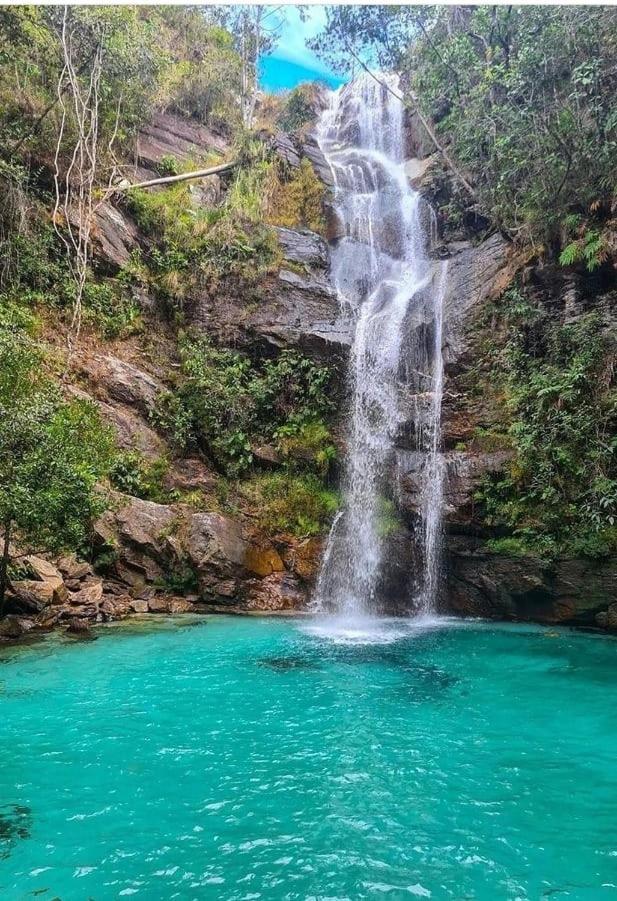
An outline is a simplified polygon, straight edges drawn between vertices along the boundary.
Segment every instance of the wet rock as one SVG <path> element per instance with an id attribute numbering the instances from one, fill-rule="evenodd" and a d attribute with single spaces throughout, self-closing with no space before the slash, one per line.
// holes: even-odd
<path id="1" fill-rule="evenodd" d="M 16 640 L 20 638 L 33 628 L 34 622 L 30 619 L 18 615 L 10 614 L 0 619 L 0 638 L 5 639 Z"/>
<path id="2" fill-rule="evenodd" d="M 444 359 L 446 366 L 451 367 L 470 350 L 469 335 L 470 318 L 496 290 L 496 286 L 501 271 L 505 266 L 510 246 L 500 234 L 494 234 L 477 246 L 464 242 L 459 242 L 448 262 L 447 280 L 444 298 L 444 327 L 445 336 Z"/>
<path id="3" fill-rule="evenodd" d="M 244 561 L 244 565 L 248 571 L 262 577 L 267 576 L 275 572 L 282 572 L 285 568 L 282 560 L 276 549 L 268 543 L 258 544 L 250 543 L 247 547 Z"/>
<path id="4" fill-rule="evenodd" d="M 91 641 L 96 640 L 97 636 L 92 631 L 88 623 L 81 619 L 74 618 L 70 620 L 66 630 L 66 634 L 79 638 L 79 639 Z"/>
<path id="5" fill-rule="evenodd" d="M 512 456 L 512 451 L 498 451 L 490 453 L 472 453 L 452 451 L 442 455 L 445 474 L 443 489 L 443 508 L 444 518 L 449 525 L 470 525 L 474 518 L 474 496 L 488 474 L 502 472 Z M 423 477 L 424 455 L 414 451 L 397 448 L 396 455 L 399 498 L 402 511 L 409 516 L 416 516 L 419 511 Z"/>
<path id="6" fill-rule="evenodd" d="M 122 619 L 129 615 L 132 611 L 133 600 L 128 595 L 118 596 L 113 595 L 111 596 L 104 596 L 99 606 L 99 611 L 103 616 L 104 621 Z"/>
<path id="7" fill-rule="evenodd" d="M 302 581 L 310 585 L 314 585 L 318 577 L 324 545 L 324 539 L 315 537 L 298 541 L 294 540 L 290 547 L 285 548 L 283 552 L 283 559 L 286 566 Z"/>
<path id="8" fill-rule="evenodd" d="M 8 857 L 17 842 L 28 838 L 31 833 L 32 821 L 31 808 L 23 805 L 8 804 L 0 807 L 0 859 Z"/>
<path id="9" fill-rule="evenodd" d="M 144 614 L 149 612 L 149 604 L 148 600 L 136 599 L 131 599 L 131 608 L 132 612 L 139 614 Z"/>
<path id="10" fill-rule="evenodd" d="M 36 628 L 42 631 L 47 631 L 53 629 L 58 624 L 62 617 L 62 609 L 56 606 L 57 607 L 46 607 L 35 617 L 34 624 Z"/>
<path id="11" fill-rule="evenodd" d="M 304 670 L 318 670 L 320 667 L 313 661 L 303 657 L 294 656 L 288 657 L 268 657 L 258 661 L 258 665 L 276 671 L 282 671 L 282 672 L 299 669 Z"/>
<path id="12" fill-rule="evenodd" d="M 166 614 L 170 615 L 175 614 L 182 614 L 194 611 L 194 606 L 190 601 L 185 598 L 179 597 L 169 597 L 159 596 L 151 599 L 148 603 L 148 610 L 152 613 Z"/>
<path id="13" fill-rule="evenodd" d="M 284 258 L 288 261 L 319 269 L 326 270 L 329 265 L 329 253 L 327 244 L 321 236 L 307 229 L 293 229 L 281 227 L 274 228 Z"/>
<path id="14" fill-rule="evenodd" d="M 530 556 L 510 557 L 490 551 L 483 539 L 471 536 L 449 535 L 446 542 L 446 561 L 447 581 L 443 600 L 448 609 L 468 615 L 504 619 L 532 620 L 553 623 L 569 623 L 581 625 L 594 625 L 598 614 L 606 613 L 606 625 L 613 621 L 617 625 L 617 604 L 614 615 L 606 611 L 607 603 L 617 595 L 617 559 L 594 560 L 579 558 L 560 558 L 551 563 Z"/>

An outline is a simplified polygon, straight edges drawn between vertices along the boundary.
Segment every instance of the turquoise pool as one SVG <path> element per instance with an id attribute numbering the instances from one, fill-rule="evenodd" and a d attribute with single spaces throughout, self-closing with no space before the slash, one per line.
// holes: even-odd
<path id="1" fill-rule="evenodd" d="M 617 642 L 609 638 L 549 628 L 448 622 L 413 628 L 402 622 L 384 623 L 364 634 L 334 633 L 297 620 L 212 618 L 168 620 L 103 629 L 95 644 L 54 637 L 37 646 L 5 650 L 0 657 L 1 735 L 0 898 L 56 899 L 302 899 L 421 898 L 446 899 L 597 899 L 617 894 Z"/>

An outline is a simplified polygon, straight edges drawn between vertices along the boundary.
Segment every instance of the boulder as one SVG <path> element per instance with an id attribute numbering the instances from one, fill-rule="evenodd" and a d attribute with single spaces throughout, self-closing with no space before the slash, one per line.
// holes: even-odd
<path id="1" fill-rule="evenodd" d="M 48 631 L 52 629 L 57 625 L 61 618 L 62 608 L 55 606 L 53 607 L 46 607 L 35 617 L 34 624 L 36 628 L 42 631 Z"/>
<path id="2" fill-rule="evenodd" d="M 94 574 L 91 564 L 85 561 L 78 561 L 75 554 L 67 554 L 60 558 L 57 562 L 58 569 L 65 579 L 80 581 L 85 578 Z"/>
<path id="3" fill-rule="evenodd" d="M 88 623 L 81 619 L 70 619 L 66 630 L 66 634 L 85 640 L 96 640 L 97 636 L 92 631 Z"/>
<path id="4" fill-rule="evenodd" d="M 105 621 L 110 620 L 115 620 L 124 618 L 132 612 L 133 599 L 126 595 L 121 596 L 111 595 L 105 595 L 99 605 L 99 610 Z"/>
<path id="5" fill-rule="evenodd" d="M 297 580 L 292 574 L 283 572 L 276 572 L 260 580 L 256 580 L 250 585 L 246 602 L 246 608 L 250 610 L 276 611 L 281 610 L 289 610 L 302 608 L 306 602 L 306 592 L 302 590 Z"/>
<path id="6" fill-rule="evenodd" d="M 63 576 L 59 569 L 53 564 L 43 558 L 33 555 L 29 555 L 24 559 L 40 581 L 53 585 L 54 589 L 60 587 L 63 583 Z"/>
<path id="7" fill-rule="evenodd" d="M 69 604 L 78 606 L 81 605 L 97 604 L 103 597 L 103 583 L 101 578 L 92 578 L 86 582 L 80 584 L 81 586 L 79 590 L 70 594 L 69 599 Z"/>
<path id="8" fill-rule="evenodd" d="M 18 615 L 10 614 L 0 619 L 0 639 L 15 640 L 20 638 L 33 628 L 34 624 L 32 620 Z"/>
<path id="9" fill-rule="evenodd" d="M 92 235 L 95 255 L 101 260 L 115 268 L 120 268 L 127 263 L 133 250 L 138 246 L 139 233 L 136 224 L 122 212 L 108 201 L 104 201 L 96 207 Z"/>
<path id="10" fill-rule="evenodd" d="M 314 585 L 318 577 L 324 545 L 324 538 L 313 537 L 304 539 L 300 541 L 292 540 L 291 546 L 286 547 L 283 552 L 283 559 L 286 566 L 303 582 L 309 585 Z"/>
<path id="11" fill-rule="evenodd" d="M 149 612 L 149 604 L 148 600 L 138 599 L 131 599 L 131 609 L 133 613 L 140 614 L 144 614 Z"/>
<path id="12" fill-rule="evenodd" d="M 165 475 L 164 481 L 165 487 L 188 492 L 197 490 L 208 492 L 215 490 L 218 481 L 217 476 L 208 468 L 204 462 L 196 458 L 186 458 L 173 461 Z"/>
<path id="13" fill-rule="evenodd" d="M 264 577 L 276 572 L 282 572 L 285 568 L 282 560 L 276 549 L 270 543 L 250 543 L 247 547 L 244 561 L 244 565 L 248 571 L 262 577 Z"/>
<path id="14" fill-rule="evenodd" d="M 23 612 L 38 612 L 44 607 L 53 603 L 56 596 L 58 604 L 62 602 L 57 590 L 52 583 L 35 580 L 19 580 L 11 583 L 8 601 L 11 609 Z"/>
<path id="15" fill-rule="evenodd" d="M 147 417 L 155 407 L 158 396 L 165 390 L 165 386 L 156 378 L 133 364 L 109 354 L 96 354 L 81 359 L 78 363 L 79 370 L 93 385 L 97 398 L 135 408 Z"/>
<path id="16" fill-rule="evenodd" d="M 198 576 L 200 591 L 206 594 L 220 594 L 219 588 L 224 587 L 227 591 L 230 585 L 245 568 L 245 562 L 249 546 L 243 535 L 242 524 L 219 513 L 197 513 L 190 516 L 184 541 L 189 562 L 194 568 Z"/>
<path id="17" fill-rule="evenodd" d="M 151 599 L 148 603 L 148 610 L 152 613 L 161 613 L 171 615 L 186 613 L 194 611 L 194 605 L 188 599 L 180 597 L 174 597 L 158 596 Z"/>

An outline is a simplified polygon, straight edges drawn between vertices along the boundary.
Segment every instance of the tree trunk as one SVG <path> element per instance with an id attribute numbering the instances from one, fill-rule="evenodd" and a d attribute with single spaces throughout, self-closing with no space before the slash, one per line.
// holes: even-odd
<path id="1" fill-rule="evenodd" d="M 193 179 L 207 177 L 211 175 L 222 173 L 233 170 L 237 165 L 237 161 L 221 164 L 205 169 L 196 170 L 178 175 L 167 176 L 133 184 L 119 185 L 110 189 L 110 193 L 118 193 L 138 188 L 143 188 L 155 186 L 171 184 Z"/>
<path id="2" fill-rule="evenodd" d="M 11 521 L 9 518 L 4 524 L 4 530 L 3 549 L 2 556 L 0 560 L 0 619 L 4 615 L 6 591 L 8 580 L 8 567 L 10 556 L 9 552 L 10 544 Z"/>

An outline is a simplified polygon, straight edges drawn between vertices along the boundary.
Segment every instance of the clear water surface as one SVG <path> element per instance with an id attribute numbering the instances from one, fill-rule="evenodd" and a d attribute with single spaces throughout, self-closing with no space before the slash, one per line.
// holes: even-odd
<path id="1" fill-rule="evenodd" d="M 314 624 L 288 620 L 211 618 L 105 628 L 96 643 L 84 644 L 57 637 L 37 646 L 4 651 L 1 657 L 0 812 L 0 898 L 5 899 L 108 899 L 134 895 L 139 899 L 360 899 L 364 898 L 593 899 L 615 896 L 617 881 L 617 642 L 608 638 L 538 627 L 446 623 L 413 628 L 402 622 L 330 632 Z"/>

